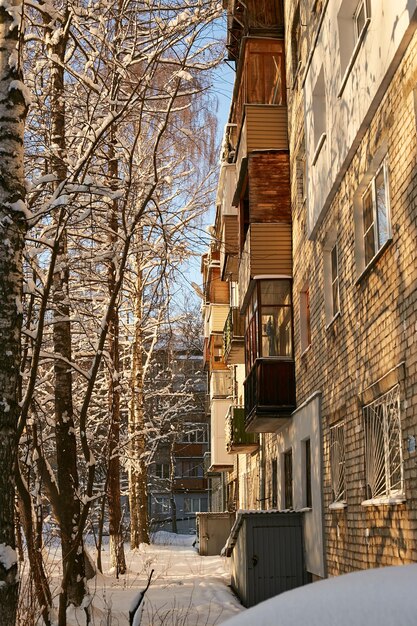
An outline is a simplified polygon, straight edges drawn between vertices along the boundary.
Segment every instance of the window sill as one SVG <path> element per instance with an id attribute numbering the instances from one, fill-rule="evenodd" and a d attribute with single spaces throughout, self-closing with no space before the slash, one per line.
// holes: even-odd
<path id="1" fill-rule="evenodd" d="M 311 349 L 311 344 L 309 344 L 301 353 L 301 358 L 303 358 L 308 354 Z"/>
<path id="2" fill-rule="evenodd" d="M 303 507 L 295 510 L 297 511 L 295 512 L 299 513 L 303 513 L 310 512 L 312 511 L 312 507 Z"/>
<path id="3" fill-rule="evenodd" d="M 340 309 L 326 325 L 325 328 L 326 330 L 330 329 L 332 325 L 333 325 L 337 318 L 338 319 L 341 315 Z"/>
<path id="4" fill-rule="evenodd" d="M 335 501 L 337 502 L 333 502 L 329 505 L 329 509 L 333 511 L 340 511 L 345 509 L 346 507 L 347 509 L 347 505 L 346 501 Z"/>
<path id="5" fill-rule="evenodd" d="M 392 242 L 393 240 L 391 236 L 383 245 L 374 256 L 368 264 L 362 271 L 356 280 L 356 285 L 360 284 L 363 279 L 370 273 L 379 259 Z"/>
<path id="6" fill-rule="evenodd" d="M 349 77 L 357 57 L 363 41 L 367 32 L 371 18 L 368 17 L 357 41 L 346 69 L 342 79 L 340 88 L 337 97 L 340 99 L 342 96 Z"/>
<path id="7" fill-rule="evenodd" d="M 314 153 L 312 161 L 312 164 L 314 167 L 318 159 L 322 149 L 326 141 L 327 135 L 326 133 L 322 133 L 322 134 L 319 139 Z"/>
<path id="8" fill-rule="evenodd" d="M 374 506 L 393 505 L 403 504 L 406 500 L 405 494 L 400 493 L 398 494 L 394 494 L 390 496 L 382 496 L 363 501 L 361 502 L 361 506 L 366 507 Z"/>

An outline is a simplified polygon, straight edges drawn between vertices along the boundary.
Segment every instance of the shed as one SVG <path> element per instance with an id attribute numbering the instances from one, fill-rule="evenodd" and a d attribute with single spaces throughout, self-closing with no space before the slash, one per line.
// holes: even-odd
<path id="1" fill-rule="evenodd" d="M 197 529 L 199 544 L 199 554 L 203 556 L 208 556 L 219 555 L 225 545 L 235 521 L 235 513 L 225 512 L 201 512 L 196 514 L 197 520 Z"/>
<path id="2" fill-rule="evenodd" d="M 302 513 L 270 511 L 239 511 L 227 542 L 225 552 L 231 559 L 231 586 L 245 607 L 249 607 L 278 594 L 309 582 L 304 563 Z"/>

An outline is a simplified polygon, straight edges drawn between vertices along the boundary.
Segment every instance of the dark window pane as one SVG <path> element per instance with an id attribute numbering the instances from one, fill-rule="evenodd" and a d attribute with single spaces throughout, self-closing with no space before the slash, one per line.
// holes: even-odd
<path id="1" fill-rule="evenodd" d="M 367 265 L 372 259 L 375 255 L 375 250 L 374 231 L 372 227 L 366 234 L 365 237 L 365 264 Z"/>
<path id="2" fill-rule="evenodd" d="M 338 275 L 338 271 L 337 250 L 337 246 L 335 245 L 332 250 L 331 253 L 331 258 L 332 278 L 332 282 L 334 282 Z"/>
<path id="3" fill-rule="evenodd" d="M 363 214 L 364 228 L 364 232 L 368 231 L 368 230 L 374 221 L 373 209 L 372 196 L 372 191 L 371 186 L 364 195 L 363 198 Z"/>
<path id="4" fill-rule="evenodd" d="M 335 281 L 332 286 L 332 313 L 334 317 L 339 310 L 339 298 L 338 281 Z"/>

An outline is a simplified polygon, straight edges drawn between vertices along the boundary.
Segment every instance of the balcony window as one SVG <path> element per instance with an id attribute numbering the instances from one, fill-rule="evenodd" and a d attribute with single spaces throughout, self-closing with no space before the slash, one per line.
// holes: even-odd
<path id="1" fill-rule="evenodd" d="M 246 311 L 245 336 L 246 359 L 247 371 L 249 371 L 258 357 L 277 357 L 292 358 L 293 351 L 292 344 L 292 318 L 291 285 L 290 280 L 263 280 L 258 282 L 251 297 Z"/>

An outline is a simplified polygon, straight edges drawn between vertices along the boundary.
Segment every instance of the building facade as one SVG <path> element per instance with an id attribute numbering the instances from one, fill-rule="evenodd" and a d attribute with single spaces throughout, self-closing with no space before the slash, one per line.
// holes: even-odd
<path id="1" fill-rule="evenodd" d="M 315 579 L 370 567 L 417 561 L 417 317 L 416 312 L 417 274 L 416 251 L 417 219 L 417 5 L 416 0 L 273 0 L 260 2 L 224 0 L 228 26 L 228 58 L 236 64 L 236 77 L 229 120 L 223 142 L 213 242 L 203 261 L 206 366 L 209 372 L 211 408 L 211 466 L 224 495 L 211 503 L 213 510 L 270 509 L 302 511 L 306 571 Z M 217 372 L 225 380 L 221 398 L 215 395 Z M 222 314 L 213 326 L 214 309 Z"/>

